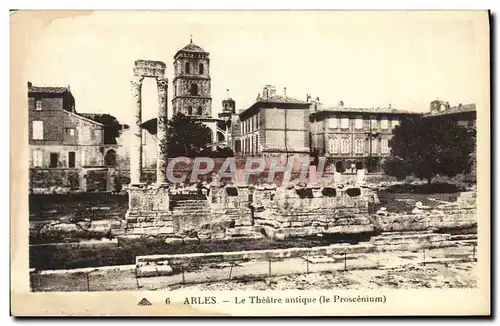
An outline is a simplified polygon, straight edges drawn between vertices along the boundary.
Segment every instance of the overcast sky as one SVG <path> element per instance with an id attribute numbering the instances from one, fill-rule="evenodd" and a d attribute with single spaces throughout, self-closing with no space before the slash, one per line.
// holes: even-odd
<path id="1" fill-rule="evenodd" d="M 452 104 L 477 102 L 481 105 L 487 85 L 484 56 L 485 47 L 484 16 L 477 12 L 432 13 L 406 12 L 143 12 L 124 12 L 97 12 L 52 20 L 34 20 L 25 28 L 26 58 L 23 71 L 26 81 L 31 81 L 34 85 L 61 86 L 70 85 L 76 100 L 76 111 L 108 113 L 115 115 L 124 123 L 131 123 L 133 115 L 129 83 L 134 61 L 138 59 L 160 60 L 166 62 L 169 81 L 169 111 L 171 107 L 173 56 L 177 50 L 188 44 L 191 34 L 194 42 L 210 53 L 210 69 L 212 81 L 213 113 L 215 118 L 228 88 L 239 110 L 249 107 L 265 84 L 275 85 L 279 95 L 285 86 L 289 96 L 304 100 L 308 92 L 327 106 L 342 100 L 347 107 L 376 107 L 391 104 L 395 108 L 421 112 L 429 110 L 429 102 L 437 98 L 448 101 Z M 143 88 L 143 120 L 157 116 L 156 87 L 154 81 L 146 79 Z"/>

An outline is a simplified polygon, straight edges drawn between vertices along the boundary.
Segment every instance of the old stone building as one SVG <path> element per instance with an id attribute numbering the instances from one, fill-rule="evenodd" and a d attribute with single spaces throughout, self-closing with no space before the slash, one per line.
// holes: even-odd
<path id="1" fill-rule="evenodd" d="M 191 38 L 190 43 L 178 51 L 174 56 L 174 66 L 173 93 L 172 106 L 173 114 L 180 112 L 186 115 L 201 118 L 208 118 L 212 116 L 211 80 L 209 66 L 209 53 L 197 45 L 193 43 Z"/>
<path id="2" fill-rule="evenodd" d="M 424 115 L 425 118 L 440 119 L 452 120 L 458 123 L 457 124 L 470 129 L 476 129 L 476 104 L 473 103 L 469 104 L 458 104 L 457 106 L 451 107 L 449 103 L 442 101 L 436 100 L 431 102 L 430 107 L 430 112 Z"/>
<path id="3" fill-rule="evenodd" d="M 407 116 L 420 114 L 395 109 L 390 106 L 386 108 L 354 108 L 346 106 L 340 101 L 336 107 L 324 107 L 315 103 L 311 107 L 311 149 L 318 151 L 319 155 L 334 159 L 337 171 L 344 171 L 353 172 L 358 169 L 366 169 L 370 172 L 381 172 L 382 160 L 390 154 L 389 140 L 392 136 L 392 130 L 399 125 L 401 119 Z"/>
<path id="4" fill-rule="evenodd" d="M 270 85 L 266 85 L 254 104 L 239 114 L 240 128 L 241 154 L 248 156 L 257 156 L 261 155 L 268 156 L 295 154 L 310 154 L 309 141 L 309 103 L 286 96 L 286 89 L 283 95 L 277 95 L 275 87 Z"/>
<path id="5" fill-rule="evenodd" d="M 69 87 L 39 87 L 28 83 L 29 136 L 30 158 L 30 166 L 42 168 L 79 168 L 87 166 L 103 166 L 104 143 L 103 139 L 104 125 L 78 114 L 75 109 L 75 100 Z"/>

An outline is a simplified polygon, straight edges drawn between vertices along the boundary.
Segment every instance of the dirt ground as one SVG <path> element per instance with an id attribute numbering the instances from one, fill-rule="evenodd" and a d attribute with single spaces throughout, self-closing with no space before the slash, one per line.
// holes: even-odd
<path id="1" fill-rule="evenodd" d="M 363 270 L 339 271 L 324 273 L 319 273 L 274 277 L 249 281 L 235 280 L 231 281 L 186 285 L 173 285 L 168 290 L 180 290 L 184 291 L 191 290 L 213 291 L 236 290 L 284 290 L 291 289 L 306 290 L 351 289 L 404 288 L 408 289 L 431 288 L 473 288 L 477 286 L 476 267 L 476 262 L 463 262 L 465 263 L 441 264 L 432 264 L 424 266 L 418 265 L 386 270 L 381 269 L 377 270 L 371 269 Z"/>

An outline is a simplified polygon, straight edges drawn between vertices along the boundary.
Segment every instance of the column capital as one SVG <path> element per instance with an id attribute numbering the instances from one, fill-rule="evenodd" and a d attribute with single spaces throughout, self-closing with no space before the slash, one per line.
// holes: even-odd
<path id="1" fill-rule="evenodd" d="M 157 86 L 160 90 L 160 88 L 164 88 L 168 87 L 168 78 L 164 77 L 157 77 L 156 80 Z"/>

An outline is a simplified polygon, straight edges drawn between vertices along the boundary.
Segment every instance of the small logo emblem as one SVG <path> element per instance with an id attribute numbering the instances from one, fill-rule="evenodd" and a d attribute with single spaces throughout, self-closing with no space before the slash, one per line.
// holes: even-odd
<path id="1" fill-rule="evenodd" d="M 144 298 L 137 304 L 140 306 L 147 306 L 152 305 L 150 301 L 145 298 Z"/>

